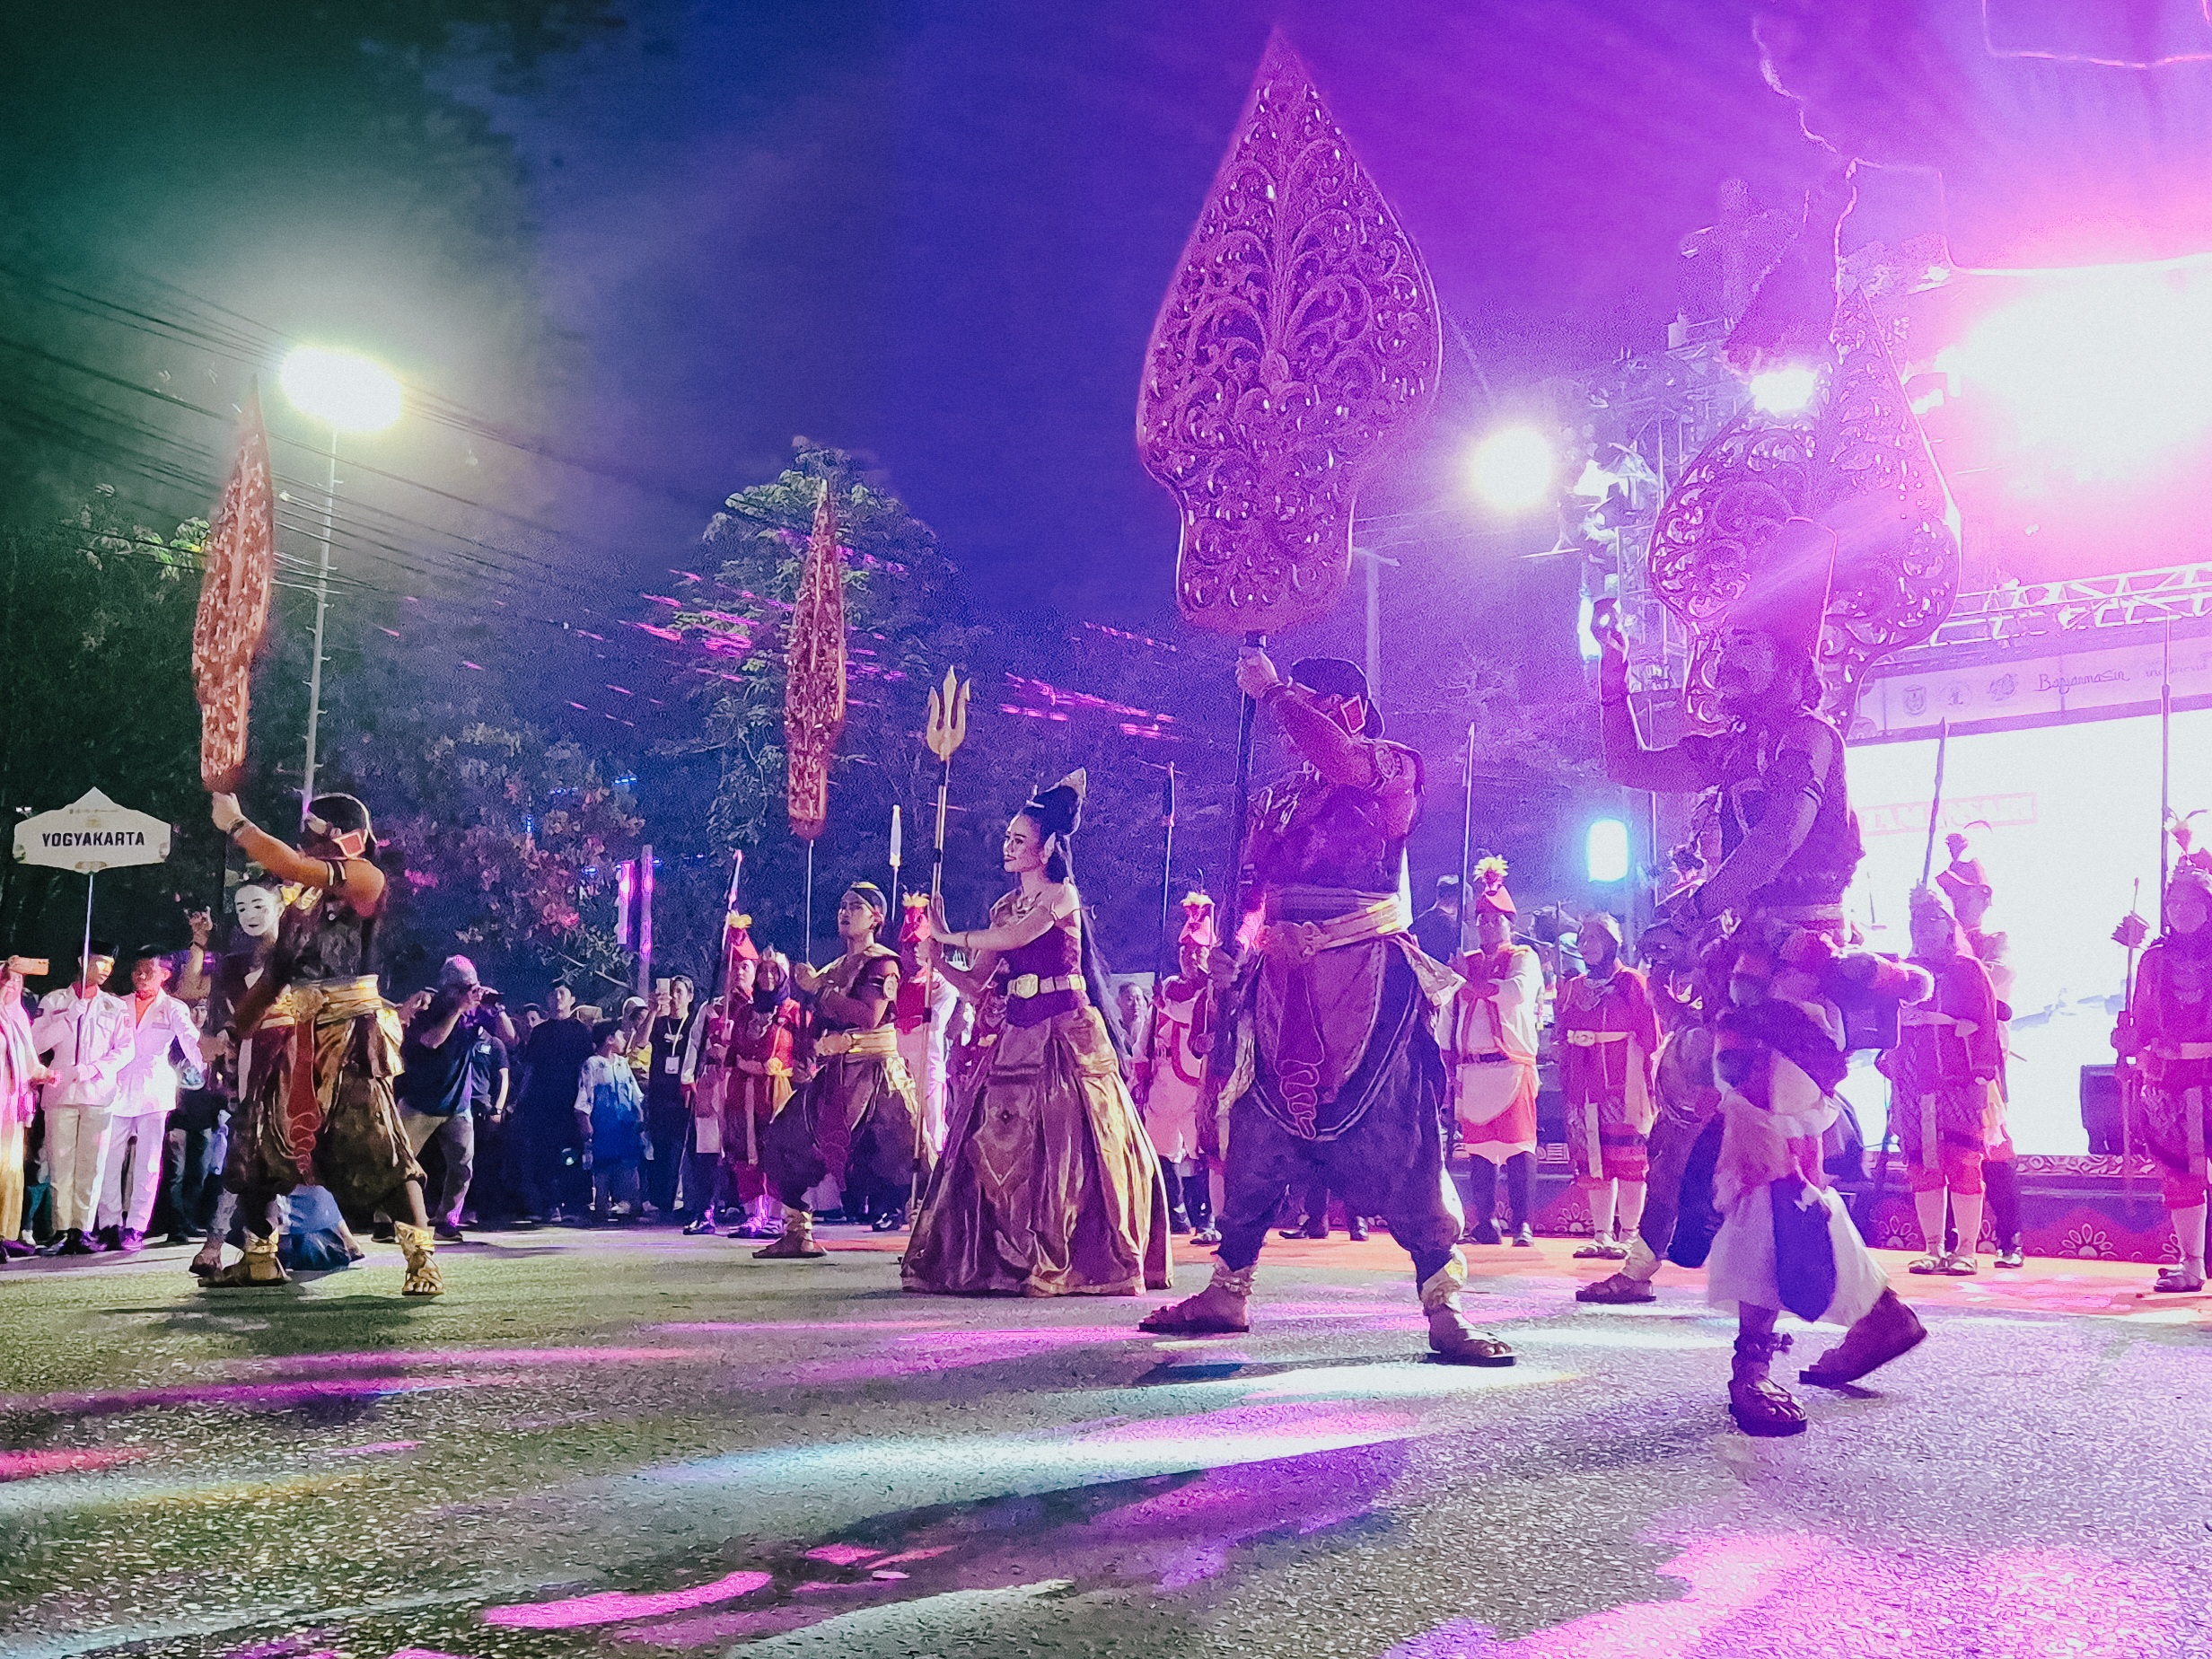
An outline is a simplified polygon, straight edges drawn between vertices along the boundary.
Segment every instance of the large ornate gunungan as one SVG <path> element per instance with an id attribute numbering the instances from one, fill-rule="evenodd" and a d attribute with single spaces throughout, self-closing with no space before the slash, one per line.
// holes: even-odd
<path id="1" fill-rule="evenodd" d="M 232 466 L 205 545 L 203 583 L 194 628 L 192 659 L 195 691 L 202 716 L 201 771 L 204 786 L 211 792 L 235 793 L 242 780 L 247 749 L 251 670 L 265 634 L 272 587 L 274 547 L 273 495 L 268 448 L 257 387 L 250 388 L 239 421 Z"/>
<path id="2" fill-rule="evenodd" d="M 827 823 L 830 762 L 845 724 L 847 710 L 847 650 L 842 581 L 843 567 L 830 483 L 825 479 L 814 517 L 803 572 L 786 642 L 786 737 L 788 814 L 794 833 L 807 841 L 819 838 Z"/>
<path id="3" fill-rule="evenodd" d="M 1826 714 L 1847 732 L 1864 675 L 1882 657 L 1929 638 L 1952 609 L 1961 574 L 1956 512 L 1870 309 L 1856 294 L 1839 304 L 1833 337 L 1837 362 L 1821 394 L 1804 414 L 1780 418 L 1749 407 L 1717 434 L 1678 478 L 1655 527 L 1650 557 L 1652 586 L 1697 640 L 1683 695 L 1691 722 L 1710 730 L 1723 724 L 1712 678 L 1720 623 L 1740 595 L 1761 579 L 1768 546 L 1782 522 L 1795 515 L 1821 521 L 1839 532 L 1838 552 L 1819 652 Z"/>
<path id="4" fill-rule="evenodd" d="M 1317 618 L 1331 609 L 1348 575 L 1356 493 L 1430 406 L 1441 373 L 1442 341 L 1437 300 L 1418 251 L 1353 153 L 1303 63 L 1280 33 L 1271 35 L 1239 124 L 1167 291 L 1148 347 L 1137 411 L 1137 446 L 1144 466 L 1176 499 L 1181 516 L 1177 594 L 1183 619 L 1207 631 L 1269 634 Z"/>

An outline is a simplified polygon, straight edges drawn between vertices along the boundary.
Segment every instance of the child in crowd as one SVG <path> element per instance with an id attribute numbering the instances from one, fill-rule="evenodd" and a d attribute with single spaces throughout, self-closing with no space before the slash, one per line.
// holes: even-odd
<path id="1" fill-rule="evenodd" d="M 604 1020 L 592 1028 L 596 1049 L 581 1073 L 575 1105 L 580 1128 L 590 1145 L 596 1210 L 601 1219 L 636 1218 L 641 1203 L 641 1167 L 644 1156 L 644 1100 L 625 1051 L 622 1023 Z"/>

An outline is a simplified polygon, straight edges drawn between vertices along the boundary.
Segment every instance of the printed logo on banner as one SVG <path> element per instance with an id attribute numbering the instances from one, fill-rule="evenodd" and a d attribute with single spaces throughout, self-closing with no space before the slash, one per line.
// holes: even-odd
<path id="1" fill-rule="evenodd" d="M 2032 825 L 2038 821 L 2037 797 L 2032 792 L 1949 798 L 1943 804 L 1937 828 L 1947 830 L 1983 822 L 1994 829 Z M 1861 812 L 1862 832 L 1869 836 L 1927 833 L 1929 805 L 1926 800 L 1872 806 Z"/>

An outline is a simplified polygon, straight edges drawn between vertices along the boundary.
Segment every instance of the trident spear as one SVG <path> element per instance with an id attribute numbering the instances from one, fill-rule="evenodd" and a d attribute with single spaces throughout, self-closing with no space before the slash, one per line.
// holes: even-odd
<path id="1" fill-rule="evenodd" d="M 931 888 L 932 900 L 941 897 L 951 763 L 952 756 L 963 743 L 967 732 L 971 681 L 961 681 L 953 670 L 948 667 L 942 688 L 929 691 L 926 745 L 939 760 L 941 768 L 937 794 Z"/>

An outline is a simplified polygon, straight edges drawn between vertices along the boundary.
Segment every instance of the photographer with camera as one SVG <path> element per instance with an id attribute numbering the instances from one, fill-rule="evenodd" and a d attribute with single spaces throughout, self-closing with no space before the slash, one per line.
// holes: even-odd
<path id="1" fill-rule="evenodd" d="M 461 1236 L 455 1221 L 472 1180 L 475 1151 L 475 1102 L 497 1100 L 504 1093 L 508 1063 L 506 1048 L 498 1034 L 500 994 L 481 985 L 474 963 L 457 954 L 443 964 L 438 991 L 408 1027 L 401 1049 L 403 1070 L 399 1084 L 400 1120 L 410 1151 L 420 1160 L 434 1141 L 443 1165 L 427 1206 L 439 1242 L 460 1242 Z"/>

